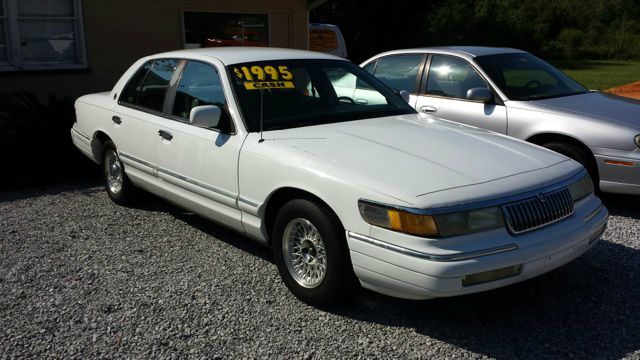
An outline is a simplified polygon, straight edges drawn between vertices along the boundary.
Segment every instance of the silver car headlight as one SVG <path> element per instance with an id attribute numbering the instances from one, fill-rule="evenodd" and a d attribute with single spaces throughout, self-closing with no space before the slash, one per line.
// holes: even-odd
<path id="1" fill-rule="evenodd" d="M 593 193 L 594 189 L 593 183 L 588 173 L 579 180 L 569 185 L 568 188 L 574 202 L 578 201 L 584 198 Z"/>
<path id="2" fill-rule="evenodd" d="M 458 212 L 431 215 L 425 214 L 419 209 L 406 209 L 360 200 L 359 207 L 362 218 L 369 224 L 400 232 L 423 237 L 446 237 L 489 230 L 504 227 L 504 219 L 500 207 L 494 207 Z"/>
<path id="3" fill-rule="evenodd" d="M 639 134 L 634 137 L 634 141 L 636 145 L 636 146 L 640 148 L 640 134 Z"/>

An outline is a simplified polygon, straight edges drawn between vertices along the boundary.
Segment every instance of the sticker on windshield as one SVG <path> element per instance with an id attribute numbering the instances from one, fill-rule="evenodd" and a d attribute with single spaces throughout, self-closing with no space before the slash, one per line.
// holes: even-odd
<path id="1" fill-rule="evenodd" d="M 233 71 L 236 77 L 241 80 L 244 80 L 244 85 L 247 90 L 274 89 L 279 88 L 294 88 L 293 79 L 293 74 L 289 71 L 287 66 L 259 66 L 248 66 L 234 67 Z"/>

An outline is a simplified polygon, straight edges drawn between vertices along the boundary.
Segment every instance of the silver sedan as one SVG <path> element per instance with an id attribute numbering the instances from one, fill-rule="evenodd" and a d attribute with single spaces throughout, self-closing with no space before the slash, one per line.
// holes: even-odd
<path id="1" fill-rule="evenodd" d="M 399 91 L 404 90 L 410 93 L 409 102 L 416 110 L 445 119 L 483 128 L 532 142 L 563 154 L 581 163 L 589 172 L 602 192 L 640 194 L 640 101 L 589 90 L 554 67 L 529 53 L 514 49 L 479 47 L 438 47 L 397 50 L 378 54 L 360 65 L 391 88 Z"/>

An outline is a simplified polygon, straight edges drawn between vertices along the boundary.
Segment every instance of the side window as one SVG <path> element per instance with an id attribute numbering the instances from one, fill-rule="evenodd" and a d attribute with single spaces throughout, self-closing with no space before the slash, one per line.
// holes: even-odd
<path id="1" fill-rule="evenodd" d="M 122 91 L 118 102 L 122 102 L 130 104 L 136 104 L 139 93 L 146 75 L 150 68 L 153 61 L 148 61 L 133 75 Z"/>
<path id="2" fill-rule="evenodd" d="M 200 62 L 190 61 L 185 67 L 180 80 L 178 86 L 173 106 L 172 114 L 188 120 L 192 108 L 203 105 L 216 105 L 222 108 L 226 107 L 226 103 L 219 75 L 217 70 L 211 66 Z"/>
<path id="3" fill-rule="evenodd" d="M 138 98 L 137 105 L 145 108 L 159 112 L 162 112 L 166 91 L 169 85 L 169 82 L 177 65 L 177 59 L 160 59 L 154 61 L 144 81 Z"/>
<path id="4" fill-rule="evenodd" d="M 377 60 L 375 60 L 371 62 L 363 67 L 363 69 L 371 74 L 374 74 L 375 66 L 377 62 Z"/>
<path id="5" fill-rule="evenodd" d="M 410 55 L 397 55 L 384 57 L 379 59 L 375 68 L 375 77 L 377 78 L 394 90 L 405 90 L 410 92 L 414 92 L 415 84 L 419 69 L 423 59 L 423 54 L 412 54 Z"/>
<path id="6" fill-rule="evenodd" d="M 221 108 L 222 113 L 218 128 L 222 132 L 232 132 L 233 128 L 222 86 L 219 73 L 213 66 L 203 63 L 195 61 L 189 61 L 184 68 L 177 88 L 173 105 L 172 114 L 188 121 L 192 109 L 197 106 L 208 105 L 215 105 Z"/>
<path id="7" fill-rule="evenodd" d="M 426 95 L 432 95 L 460 99 L 466 99 L 467 92 L 469 89 L 481 87 L 487 88 L 488 86 L 481 76 L 465 60 L 449 56 L 434 55 L 432 58 L 427 80 Z"/>

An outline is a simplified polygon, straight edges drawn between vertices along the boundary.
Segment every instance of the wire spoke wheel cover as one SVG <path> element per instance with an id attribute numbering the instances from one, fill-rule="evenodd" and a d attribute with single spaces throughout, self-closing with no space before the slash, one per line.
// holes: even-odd
<path id="1" fill-rule="evenodd" d="M 114 194 L 118 194 L 122 191 L 124 178 L 124 173 L 120 161 L 116 152 L 110 149 L 106 153 L 104 162 L 107 185 L 110 191 Z"/>
<path id="2" fill-rule="evenodd" d="M 327 256 L 325 246 L 319 231 L 310 221 L 300 218 L 295 218 L 288 223 L 283 233 L 282 244 L 282 250 L 286 267 L 293 278 L 298 284 L 306 288 L 314 288 L 320 285 L 325 278 L 327 267 Z"/>

